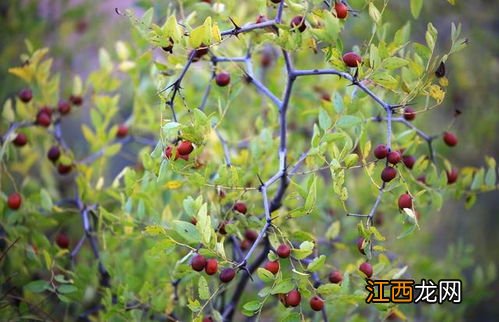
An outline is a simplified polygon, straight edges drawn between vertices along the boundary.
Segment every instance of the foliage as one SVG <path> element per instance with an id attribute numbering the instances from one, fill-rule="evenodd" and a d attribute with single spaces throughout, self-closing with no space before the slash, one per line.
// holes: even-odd
<path id="1" fill-rule="evenodd" d="M 116 10 L 133 28 L 131 41 L 119 41 L 98 50 L 99 67 L 86 76 L 61 77 L 52 67 L 49 48 L 37 49 L 28 39 L 21 65 L 9 69 L 10 74 L 23 80 L 33 92 L 33 99 L 26 104 L 18 98 L 7 98 L 2 107 L 1 183 L 2 243 L 2 317 L 51 320 L 65 313 L 65 319 L 134 320 L 174 319 L 199 321 L 208 314 L 218 321 L 240 319 L 242 315 L 289 321 L 320 319 L 306 304 L 316 294 L 325 299 L 324 316 L 351 320 L 384 319 L 394 314 L 401 318 L 450 321 L 461 319 L 466 306 L 456 309 L 442 305 L 422 312 L 414 306 L 366 305 L 365 279 L 357 267 L 366 260 L 373 264 L 376 279 L 408 278 L 463 279 L 465 291 L 482 297 L 486 285 L 495 279 L 495 266 L 475 269 L 476 279 L 465 279 L 464 272 L 473 260 L 470 248 L 458 243 L 438 266 L 421 252 L 398 256 L 392 251 L 419 233 L 426 214 L 439 211 L 446 200 L 462 197 L 471 208 L 478 193 L 498 190 L 496 160 L 487 156 L 483 167 L 462 167 L 454 184 L 449 179 L 453 163 L 442 152 L 449 148 L 442 141 L 443 133 L 450 131 L 458 115 L 450 117 L 439 133 L 426 134 L 424 121 L 443 103 L 449 82 L 441 66 L 466 46 L 459 24 L 450 24 L 451 36 L 446 52 L 439 49 L 438 30 L 429 22 L 422 43 L 412 41 L 411 22 L 396 26 L 384 16 L 392 10 L 388 1 L 351 1 L 349 18 L 338 20 L 328 1 L 285 1 L 275 5 L 268 1 L 181 2 L 169 5 L 157 18 L 153 7 L 140 15 L 131 10 Z M 73 113 L 88 113 L 90 122 L 80 124 L 85 148 L 68 141 L 74 129 L 62 127 L 70 117 L 54 110 L 49 129 L 35 122 L 43 106 L 56 107 L 71 91 Z M 390 162 L 373 158 L 373 149 L 379 144 L 417 158 L 413 167 L 398 163 L 396 180 L 382 183 L 380 173 Z M 195 253 L 218 260 L 218 270 L 236 268 L 236 278 L 228 284 L 190 267 Z M 345 45 L 353 12 L 369 18 L 366 36 L 351 48 Z M 279 296 L 297 288 L 303 296 L 300 308 L 287 308 L 279 303 Z M 347 67 L 342 54 L 352 51 L 362 56 L 362 64 L 355 68 Z M 9 209 L 6 200 L 13 191 L 20 192 L 24 200 L 19 210 Z M 288 22 L 296 15 L 305 16 L 306 31 L 300 32 Z M 55 144 L 63 153 L 56 163 L 45 159 L 48 149 Z M 192 141 L 194 152 L 178 158 L 179 142 Z M 223 71 L 228 71 L 232 79 L 227 87 L 216 86 L 216 76 Z M 327 276 L 334 269 L 344 272 L 342 284 L 329 284 Z M 406 192 L 412 197 L 412 207 L 400 210 L 396 200 Z M 71 237 L 70 251 L 53 242 L 62 232 Z M 279 259 L 275 251 L 281 243 L 292 247 L 291 257 Z M 411 1 L 409 9 L 414 18 L 419 18 L 424 1 Z M 29 144 L 23 148 L 12 144 L 18 133 L 26 133 Z M 281 263 L 277 275 L 262 267 L 265 260 Z M 403 113 L 411 105 L 417 112 L 413 123 Z M 362 236 L 365 256 L 356 249 L 356 240 Z M 120 124 L 129 130 L 126 136 L 116 135 Z M 61 173 L 60 165 L 71 167 L 70 174 Z M 84 99 L 81 106 L 74 101 L 75 96 Z M 247 212 L 235 206 L 244 202 Z M 250 232 L 256 232 L 256 238 L 248 238 Z M 255 24 L 261 14 L 267 17 Z"/>

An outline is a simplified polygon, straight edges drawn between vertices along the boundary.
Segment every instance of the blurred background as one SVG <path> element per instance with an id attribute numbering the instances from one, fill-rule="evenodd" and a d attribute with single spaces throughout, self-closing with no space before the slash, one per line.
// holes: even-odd
<path id="1" fill-rule="evenodd" d="M 439 44 L 442 51 L 450 44 L 450 22 L 462 24 L 462 35 L 468 38 L 470 47 L 450 58 L 446 65 L 450 86 L 444 104 L 430 116 L 418 121 L 429 133 L 441 131 L 441 124 L 447 124 L 450 117 L 458 110 L 462 113 L 454 125 L 454 131 L 459 135 L 460 145 L 447 156 L 459 167 L 484 165 L 484 156 L 499 157 L 499 143 L 497 137 L 499 122 L 499 97 L 497 89 L 499 76 L 499 7 L 496 1 L 469 1 L 457 0 L 455 7 L 443 0 L 425 1 L 419 20 L 414 20 L 410 14 L 409 1 L 391 1 L 392 15 L 383 17 L 399 26 L 410 20 L 412 26 L 411 39 L 423 42 L 427 24 L 431 21 L 439 31 Z M 53 68 L 61 72 L 62 91 L 69 95 L 72 88 L 64 88 L 64 78 L 71 79 L 76 72 L 84 79 L 98 64 L 97 56 L 99 47 L 112 48 L 117 40 L 130 41 L 130 22 L 116 13 L 114 8 L 132 8 L 139 12 L 154 5 L 161 13 L 169 1 L 97 0 L 80 1 L 50 0 L 2 0 L 0 4 L 0 102 L 15 95 L 24 84 L 7 72 L 8 68 L 21 64 L 21 54 L 26 51 L 25 39 L 29 39 L 36 48 L 49 47 L 51 56 L 55 58 Z M 465 273 L 476 282 L 482 278 L 483 270 L 476 267 L 487 267 L 492 263 L 499 266 L 499 251 L 495 248 L 499 243 L 499 192 L 479 194 L 476 205 L 467 211 L 464 206 L 464 200 L 448 200 L 440 213 L 425 213 L 427 218 L 421 233 L 417 233 L 404 240 L 404 245 L 393 244 L 394 249 L 411 248 L 406 245 L 422 240 L 432 248 L 421 250 L 427 255 L 437 258 L 456 256 L 456 260 L 464 260 L 462 256 L 473 255 Z M 475 301 L 463 290 L 463 297 L 468 304 L 465 315 L 471 321 L 495 321 L 499 315 L 499 282 L 497 278 L 492 287 L 483 290 L 487 295 L 485 300 Z M 364 9 L 358 18 L 349 20 L 345 44 L 362 44 L 366 39 L 364 20 L 368 13 Z M 85 122 L 87 114 L 73 114 L 65 129 L 80 128 L 78 124 Z M 364 1 L 349 1 L 352 7 L 361 10 Z M 71 140 L 78 141 L 82 134 L 73 130 Z"/>

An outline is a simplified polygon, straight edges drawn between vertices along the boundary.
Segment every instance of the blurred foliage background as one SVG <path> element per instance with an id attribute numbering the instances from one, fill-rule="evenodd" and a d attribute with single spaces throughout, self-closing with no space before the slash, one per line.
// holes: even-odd
<path id="1" fill-rule="evenodd" d="M 410 14 L 409 1 L 391 1 L 389 5 L 393 10 L 384 20 L 393 20 L 395 25 L 401 25 L 406 21 L 411 21 L 412 27 L 411 39 L 423 42 L 427 23 L 432 21 L 439 32 L 439 44 L 449 44 L 451 22 L 463 24 L 463 35 L 469 39 L 469 47 L 457 55 L 453 55 L 447 63 L 447 77 L 451 80 L 448 95 L 442 107 L 432 112 L 432 116 L 417 120 L 429 133 L 437 133 L 457 109 L 462 112 L 455 125 L 455 131 L 460 137 L 459 148 L 442 152 L 452 154 L 452 159 L 457 166 L 471 165 L 482 166 L 484 154 L 499 158 L 499 144 L 497 138 L 499 123 L 499 96 L 497 90 L 499 75 L 499 8 L 494 1 L 478 1 L 459 1 L 452 7 L 445 1 L 426 1 L 419 19 L 415 21 Z M 113 8 L 132 8 L 138 12 L 153 5 L 160 12 L 164 12 L 168 1 L 96 0 L 77 1 L 51 0 L 5 0 L 0 3 L 0 103 L 9 97 L 14 97 L 23 86 L 22 82 L 7 72 L 8 68 L 19 64 L 20 55 L 25 49 L 25 39 L 29 39 L 36 48 L 48 46 L 55 60 L 54 69 L 61 73 L 62 92 L 69 96 L 71 88 L 65 88 L 64 79 L 72 79 L 74 72 L 85 78 L 96 66 L 99 47 L 111 49 L 118 40 L 131 41 L 130 22 L 117 14 Z M 497 192 L 479 195 L 475 206 L 469 210 L 465 210 L 463 201 L 450 200 L 440 212 L 422 214 L 426 217 L 422 230 L 400 242 L 392 238 L 386 246 L 402 256 L 422 252 L 436 260 L 431 263 L 413 261 L 417 268 L 439 264 L 437 259 L 454 256 L 456 261 L 465 261 L 474 256 L 468 264 L 467 274 L 476 282 L 480 280 L 482 273 L 475 268 L 479 265 L 486 267 L 491 263 L 499 264 L 499 252 L 495 249 L 499 242 L 499 220 L 499 205 Z M 488 295 L 484 301 L 474 302 L 464 287 L 463 298 L 469 305 L 464 313 L 469 321 L 492 321 L 499 316 L 499 281 L 495 280 L 492 288 L 484 288 L 481 292 Z M 347 22 L 348 31 L 344 40 L 345 48 L 366 41 L 367 12 Z M 65 130 L 78 129 L 81 122 L 86 122 L 89 116 L 82 111 L 71 116 L 70 121 L 64 125 Z M 82 136 L 80 131 L 71 131 L 70 142 L 79 142 Z M 354 9 L 357 1 L 350 1 Z"/>

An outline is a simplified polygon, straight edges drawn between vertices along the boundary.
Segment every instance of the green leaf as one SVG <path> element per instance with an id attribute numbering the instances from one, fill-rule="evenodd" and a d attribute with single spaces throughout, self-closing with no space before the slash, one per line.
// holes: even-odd
<path id="1" fill-rule="evenodd" d="M 379 23 L 381 20 L 381 14 L 379 10 L 376 7 L 373 2 L 370 2 L 369 5 L 369 14 L 370 16 L 376 24 L 380 24 Z"/>
<path id="2" fill-rule="evenodd" d="M 382 67 L 387 69 L 392 70 L 400 68 L 409 64 L 409 62 L 405 59 L 397 57 L 390 57 L 382 61 Z"/>
<path id="3" fill-rule="evenodd" d="M 209 245 L 211 240 L 212 234 L 214 231 L 211 225 L 211 218 L 208 214 L 207 209 L 207 203 L 204 203 L 199 210 L 196 217 L 197 221 L 196 228 L 200 235 L 203 243 L 206 245 Z"/>
<path id="4" fill-rule="evenodd" d="M 257 270 L 257 274 L 258 276 L 262 281 L 267 283 L 270 282 L 274 281 L 276 277 L 269 271 L 263 268 L 258 268 Z"/>
<path id="5" fill-rule="evenodd" d="M 423 5 L 423 0 L 410 0 L 410 4 L 411 14 L 412 14 L 414 18 L 418 18 L 419 15 Z"/>
<path id="6" fill-rule="evenodd" d="M 272 294 L 284 294 L 289 292 L 295 288 L 295 284 L 293 283 L 292 279 L 286 279 L 277 283 L 277 285 L 272 288 L 271 293 Z"/>
<path id="7" fill-rule="evenodd" d="M 198 282 L 198 288 L 199 298 L 202 300 L 208 300 L 210 297 L 210 292 L 207 280 L 203 277 L 205 276 L 200 276 Z"/>
<path id="8" fill-rule="evenodd" d="M 334 294 L 338 294 L 341 289 L 341 286 L 337 284 L 327 283 L 328 284 L 323 284 L 318 287 L 317 292 L 323 296 L 326 296 Z"/>
<path id="9" fill-rule="evenodd" d="M 315 272 L 319 270 L 323 267 L 326 260 L 326 256 L 324 255 L 320 255 L 320 256 L 315 258 L 312 262 L 309 263 L 307 267 L 307 271 L 311 272 Z"/>
<path id="10" fill-rule="evenodd" d="M 320 108 L 319 113 L 319 126 L 325 131 L 328 129 L 332 126 L 332 121 L 326 110 L 324 108 Z"/>
<path id="11" fill-rule="evenodd" d="M 336 125 L 341 128 L 350 128 L 362 123 L 362 119 L 356 116 L 350 115 L 343 115 L 338 121 Z"/>
<path id="12" fill-rule="evenodd" d="M 330 240 L 334 239 L 339 235 L 340 231 L 340 221 L 336 220 L 338 221 L 333 222 L 330 226 L 326 232 L 325 237 Z"/>
<path id="13" fill-rule="evenodd" d="M 40 293 L 46 290 L 50 289 L 50 285 L 48 281 L 42 280 L 37 280 L 29 283 L 24 286 L 24 289 L 31 292 L 36 293 Z"/>
<path id="14" fill-rule="evenodd" d="M 427 44 L 431 51 L 434 49 L 437 38 L 438 33 L 434 26 L 430 23 L 428 23 L 427 30 L 425 37 Z"/>
<path id="15" fill-rule="evenodd" d="M 309 184 L 308 189 L 308 193 L 304 207 L 309 213 L 315 206 L 317 198 L 317 178 L 318 177 L 315 176 L 311 177 L 312 182 Z"/>
<path id="16" fill-rule="evenodd" d="M 64 285 L 62 285 L 57 288 L 57 292 L 62 294 L 66 294 L 75 292 L 79 289 L 73 285 L 67 284 Z"/>
<path id="17" fill-rule="evenodd" d="M 117 143 L 113 144 L 112 144 L 104 148 L 103 151 L 104 156 L 111 157 L 115 155 L 120 152 L 122 145 L 123 144 Z"/>
<path id="18" fill-rule="evenodd" d="M 46 189 L 42 188 L 40 191 L 40 202 L 41 207 L 45 209 L 50 210 L 52 209 L 53 205 L 52 199 L 49 193 Z"/>
<path id="19" fill-rule="evenodd" d="M 200 234 L 198 232 L 195 226 L 190 223 L 176 220 L 172 222 L 174 231 L 178 233 L 182 238 L 190 244 L 196 244 L 200 242 L 201 242 Z"/>

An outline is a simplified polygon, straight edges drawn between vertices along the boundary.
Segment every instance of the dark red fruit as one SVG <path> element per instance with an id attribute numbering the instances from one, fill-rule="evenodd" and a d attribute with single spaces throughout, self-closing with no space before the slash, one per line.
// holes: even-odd
<path id="1" fill-rule="evenodd" d="M 32 99 L 33 96 L 32 93 L 31 89 L 27 88 L 24 89 L 23 89 L 19 92 L 18 96 L 21 101 L 25 103 L 29 103 Z"/>
<path id="2" fill-rule="evenodd" d="M 358 67 L 362 62 L 362 58 L 357 53 L 353 52 L 349 52 L 345 54 L 342 56 L 344 63 L 349 67 Z"/>
<path id="3" fill-rule="evenodd" d="M 381 178 L 383 182 L 389 182 L 395 178 L 397 174 L 397 170 L 395 168 L 388 166 L 384 168 L 381 173 Z"/>
<path id="4" fill-rule="evenodd" d="M 61 115 L 65 115 L 69 113 L 71 109 L 71 106 L 69 102 L 64 100 L 60 100 L 58 104 L 58 111 Z"/>
<path id="5" fill-rule="evenodd" d="M 458 178 L 458 169 L 456 168 L 452 168 L 451 170 L 446 172 L 447 176 L 447 180 L 448 184 L 452 184 L 456 182 Z"/>
<path id="6" fill-rule="evenodd" d="M 71 172 L 72 168 L 72 165 L 59 164 L 57 168 L 59 174 L 64 175 L 65 175 Z"/>
<path id="7" fill-rule="evenodd" d="M 53 162 L 55 162 L 60 158 L 61 154 L 60 150 L 58 146 L 52 146 L 49 150 L 47 154 L 48 159 Z"/>
<path id="8" fill-rule="evenodd" d="M 191 265 L 192 269 L 199 272 L 205 269 L 207 262 L 204 256 L 198 254 L 194 256 L 191 261 Z"/>
<path id="9" fill-rule="evenodd" d="M 199 61 L 201 58 L 207 54 L 208 54 L 208 47 L 203 44 L 201 44 L 201 45 L 199 48 L 195 49 L 192 61 L 195 62 Z"/>
<path id="10" fill-rule="evenodd" d="M 218 261 L 215 259 L 208 259 L 209 260 L 206 260 L 205 272 L 209 275 L 213 275 L 217 273 L 218 269 Z"/>
<path id="11" fill-rule="evenodd" d="M 267 21 L 267 20 L 266 16 L 262 15 L 259 15 L 256 20 L 257 25 L 259 23 L 261 23 Z"/>
<path id="12" fill-rule="evenodd" d="M 457 136 L 454 134 L 450 132 L 444 132 L 443 139 L 446 145 L 447 145 L 451 147 L 457 145 L 458 141 Z"/>
<path id="13" fill-rule="evenodd" d="M 72 104 L 77 106 L 81 106 L 83 102 L 83 98 L 81 96 L 77 95 L 71 95 L 69 99 Z"/>
<path id="14" fill-rule="evenodd" d="M 344 3 L 340 2 L 335 2 L 335 4 L 334 8 L 336 12 L 336 17 L 340 19 L 344 19 L 347 17 L 348 13 L 348 8 Z"/>
<path id="15" fill-rule="evenodd" d="M 276 251 L 278 256 L 282 258 L 287 258 L 289 257 L 291 253 L 291 247 L 285 244 L 280 244 L 282 245 L 279 245 Z"/>
<path id="16" fill-rule="evenodd" d="M 383 159 L 387 156 L 388 152 L 387 146 L 383 144 L 378 144 L 374 150 L 374 156 L 378 159 Z"/>
<path id="17" fill-rule="evenodd" d="M 219 225 L 218 228 L 218 232 L 223 235 L 226 235 L 227 234 L 226 227 L 227 222 L 226 221 L 222 221 Z"/>
<path id="18" fill-rule="evenodd" d="M 20 194 L 16 192 L 14 192 L 8 196 L 7 203 L 8 208 L 13 209 L 11 210 L 16 210 L 20 208 L 22 203 L 22 198 Z"/>
<path id="19" fill-rule="evenodd" d="M 246 230 L 244 236 L 246 239 L 252 242 L 254 242 L 258 237 L 258 233 L 256 231 L 252 230 Z"/>
<path id="20" fill-rule="evenodd" d="M 396 151 L 390 151 L 387 156 L 387 158 L 388 162 L 394 165 L 398 164 L 402 159 L 400 152 Z"/>
<path id="21" fill-rule="evenodd" d="M 230 268 L 226 268 L 220 273 L 219 277 L 220 281 L 224 283 L 228 283 L 234 278 L 236 273 L 234 269 Z"/>
<path id="22" fill-rule="evenodd" d="M 218 73 L 215 78 L 216 84 L 221 87 L 223 87 L 227 86 L 230 82 L 230 74 L 227 72 L 223 71 L 219 73 Z"/>
<path id="23" fill-rule="evenodd" d="M 233 208 L 234 208 L 234 210 L 240 213 L 245 214 L 247 213 L 247 207 L 245 203 L 241 202 L 236 202 Z"/>
<path id="24" fill-rule="evenodd" d="M 364 242 L 364 238 L 360 237 L 359 239 L 358 237 L 356 244 L 358 249 L 361 254 L 365 255 L 365 253 L 364 246 L 365 248 Z"/>
<path id="25" fill-rule="evenodd" d="M 294 16 L 296 17 L 292 18 L 290 25 L 292 28 L 301 32 L 303 32 L 306 30 L 306 26 L 305 21 L 303 16 Z"/>
<path id="26" fill-rule="evenodd" d="M 123 124 L 120 124 L 118 127 L 116 134 L 116 137 L 119 138 L 123 138 L 127 136 L 128 134 L 128 129 L 127 125 Z"/>
<path id="27" fill-rule="evenodd" d="M 399 209 L 410 208 L 412 208 L 412 197 L 408 194 L 403 194 L 399 197 L 398 202 Z"/>
<path id="28" fill-rule="evenodd" d="M 280 265 L 278 261 L 269 261 L 265 264 L 264 268 L 274 274 L 274 275 L 278 273 L 280 266 Z"/>
<path id="29" fill-rule="evenodd" d="M 292 290 L 286 294 L 285 301 L 288 306 L 295 307 L 299 305 L 301 301 L 301 295 L 299 291 L 297 290 Z"/>
<path id="30" fill-rule="evenodd" d="M 180 156 L 188 155 L 192 152 L 194 148 L 191 142 L 189 141 L 183 141 L 178 145 L 177 150 L 178 154 L 182 155 Z"/>
<path id="31" fill-rule="evenodd" d="M 283 0 L 271 0 L 271 2 L 277 4 L 281 2 Z"/>
<path id="32" fill-rule="evenodd" d="M 240 247 L 240 249 L 244 251 L 250 248 L 253 242 L 247 239 L 245 239 L 241 242 Z"/>
<path id="33" fill-rule="evenodd" d="M 49 127 L 51 123 L 51 114 L 45 110 L 40 110 L 37 115 L 36 118 L 36 124 L 43 127 Z"/>
<path id="34" fill-rule="evenodd" d="M 324 302 L 323 299 L 318 296 L 313 296 L 310 300 L 309 304 L 310 304 L 311 309 L 315 311 L 320 311 L 322 310 L 324 306 Z"/>
<path id="35" fill-rule="evenodd" d="M 212 317 L 210 316 L 205 316 L 202 321 L 203 322 L 212 322 L 214 321 Z M 208 1 L 204 1 L 202 2 L 206 2 Z M 207 3 L 212 3 L 210 2 L 209 2 Z"/>
<path id="36" fill-rule="evenodd" d="M 371 264 L 367 262 L 363 262 L 359 267 L 359 270 L 366 275 L 367 278 L 369 278 L 371 277 L 373 273 L 373 269 Z"/>
<path id="37" fill-rule="evenodd" d="M 165 150 L 164 154 L 166 158 L 171 159 L 172 157 L 172 153 L 173 147 L 169 146 L 168 146 Z M 183 160 L 187 161 L 189 160 L 189 156 L 187 155 L 179 155 L 178 150 L 175 153 L 174 160 L 176 160 L 179 158 L 183 159 Z"/>
<path id="38" fill-rule="evenodd" d="M 416 161 L 416 158 L 414 156 L 408 155 L 402 157 L 402 160 L 405 166 L 410 169 L 413 169 L 414 165 Z"/>
<path id="39" fill-rule="evenodd" d="M 332 271 L 329 276 L 329 281 L 336 284 L 340 283 L 343 279 L 342 273 L 339 271 Z"/>
<path id="40" fill-rule="evenodd" d="M 273 60 L 273 56 L 269 53 L 267 52 L 263 52 L 260 59 L 260 63 L 262 67 L 268 67 L 272 64 Z"/>
<path id="41" fill-rule="evenodd" d="M 426 176 L 424 175 L 422 175 L 418 177 L 417 180 L 418 181 L 424 184 L 426 184 Z"/>
<path id="42" fill-rule="evenodd" d="M 414 109 L 410 107 L 405 107 L 407 108 L 404 108 L 403 116 L 405 120 L 410 121 L 414 120 L 416 118 L 416 114 Z"/>
<path id="43" fill-rule="evenodd" d="M 64 249 L 68 249 L 69 247 L 70 241 L 68 236 L 64 233 L 59 233 L 56 237 L 56 243 L 60 248 Z"/>
<path id="44" fill-rule="evenodd" d="M 13 141 L 12 141 L 15 146 L 20 147 L 21 147 L 27 144 L 27 136 L 23 133 L 18 133 Z"/>

